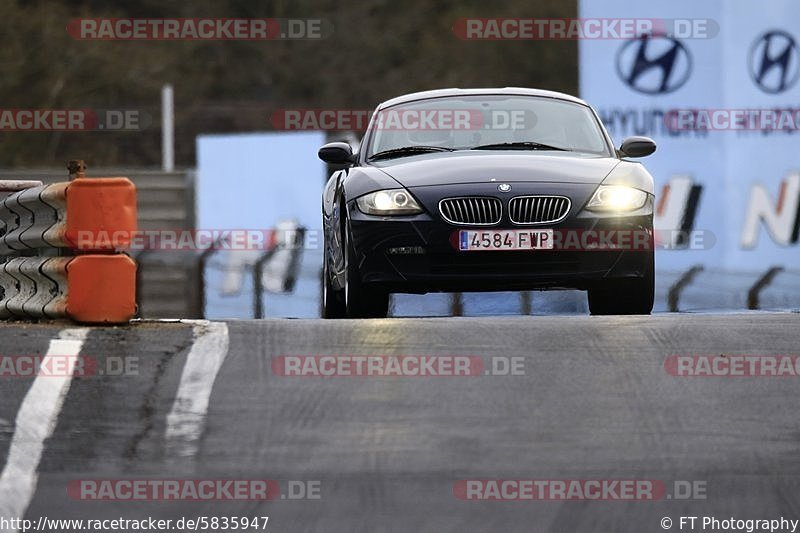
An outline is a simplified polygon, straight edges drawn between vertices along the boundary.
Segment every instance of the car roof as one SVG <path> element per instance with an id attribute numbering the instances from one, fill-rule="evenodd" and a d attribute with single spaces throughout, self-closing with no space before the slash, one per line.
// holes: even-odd
<path id="1" fill-rule="evenodd" d="M 470 89 L 452 88 L 432 90 L 412 93 L 393 98 L 383 102 L 377 106 L 377 110 L 396 105 L 419 100 L 453 96 L 490 95 L 512 95 L 545 97 L 559 99 L 576 103 L 588 106 L 586 102 L 576 97 L 563 93 L 553 91 L 529 88 L 513 87 L 506 87 L 504 88 L 476 88 Z"/>

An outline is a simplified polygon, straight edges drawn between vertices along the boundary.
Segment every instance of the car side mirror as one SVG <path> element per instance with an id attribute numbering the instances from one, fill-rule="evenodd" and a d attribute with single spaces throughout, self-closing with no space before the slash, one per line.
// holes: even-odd
<path id="1" fill-rule="evenodd" d="M 654 141 L 648 137 L 638 136 L 632 136 L 624 139 L 622 142 L 618 151 L 620 156 L 635 158 L 648 156 L 656 151 L 656 145 Z"/>
<path id="2" fill-rule="evenodd" d="M 351 146 L 345 142 L 332 142 L 324 145 L 318 150 L 318 157 L 323 161 L 329 164 L 338 165 L 344 165 L 353 163 L 355 159 Z"/>

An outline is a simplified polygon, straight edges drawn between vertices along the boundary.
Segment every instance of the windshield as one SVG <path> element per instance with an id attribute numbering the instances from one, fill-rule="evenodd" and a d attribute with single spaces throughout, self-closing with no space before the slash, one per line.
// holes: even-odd
<path id="1" fill-rule="evenodd" d="M 609 150 L 597 119 L 587 106 L 553 98 L 524 96 L 476 95 L 428 99 L 387 108 L 376 113 L 371 123 L 367 158 L 386 152 L 391 158 L 434 151 L 482 149 L 535 150 L 557 150 L 609 155 Z"/>

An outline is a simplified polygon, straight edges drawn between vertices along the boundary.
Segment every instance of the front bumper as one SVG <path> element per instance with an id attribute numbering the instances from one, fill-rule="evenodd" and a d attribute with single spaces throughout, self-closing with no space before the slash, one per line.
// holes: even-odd
<path id="1" fill-rule="evenodd" d="M 529 290 L 554 288 L 587 289 L 606 280 L 644 276 L 652 261 L 653 248 L 651 239 L 645 246 L 587 248 L 578 242 L 577 246 L 568 246 L 565 237 L 572 232 L 579 237 L 587 232 L 652 233 L 652 196 L 644 208 L 628 216 L 607 216 L 580 211 L 596 186 L 571 186 L 569 191 L 550 188 L 545 193 L 540 189 L 533 192 L 515 191 L 515 195 L 492 195 L 503 200 L 505 209 L 511 197 L 523 194 L 569 194 L 572 199 L 572 208 L 567 217 L 559 223 L 547 225 L 514 226 L 506 217 L 496 226 L 490 228 L 458 226 L 445 222 L 436 208 L 439 199 L 450 195 L 432 191 L 411 190 L 426 209 L 426 213 L 411 217 L 378 217 L 362 214 L 353 202 L 348 207 L 351 234 L 362 281 L 388 291 L 414 293 L 468 291 Z M 560 249 L 527 251 L 458 251 L 457 233 L 464 229 L 546 229 L 552 229 L 562 237 Z"/>

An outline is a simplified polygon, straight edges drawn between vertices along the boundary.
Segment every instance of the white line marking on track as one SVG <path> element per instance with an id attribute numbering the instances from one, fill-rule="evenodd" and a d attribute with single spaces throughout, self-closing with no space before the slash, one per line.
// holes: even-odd
<path id="1" fill-rule="evenodd" d="M 202 321 L 196 321 L 194 328 L 195 341 L 187 356 L 177 393 L 171 410 L 167 417 L 167 426 L 166 433 L 168 453 L 173 453 L 182 456 L 194 456 L 197 452 L 199 439 L 202 433 L 211 394 L 216 377 L 228 352 L 229 344 L 228 329 L 225 323 Z"/>
<path id="2" fill-rule="evenodd" d="M 85 328 L 75 328 L 61 331 L 58 339 L 51 340 L 42 365 L 48 364 L 48 359 L 54 357 L 63 358 L 69 366 L 64 376 L 37 376 L 24 398 L 16 417 L 15 428 L 4 469 L 0 475 L 0 517 L 11 518 L 22 518 L 35 492 L 38 481 L 38 468 L 46 439 L 52 435 L 72 380 L 72 376 L 79 354 L 89 330 Z"/>

